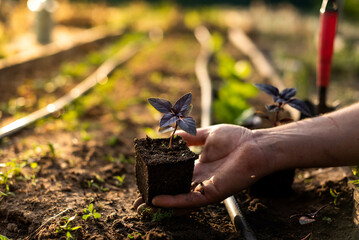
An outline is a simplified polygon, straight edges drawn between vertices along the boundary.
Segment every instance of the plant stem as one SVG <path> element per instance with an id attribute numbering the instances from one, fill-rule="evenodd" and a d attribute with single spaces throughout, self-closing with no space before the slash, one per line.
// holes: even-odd
<path id="1" fill-rule="evenodd" d="M 278 126 L 278 125 L 279 111 L 276 111 L 275 113 L 274 126 Z"/>
<path id="2" fill-rule="evenodd" d="M 174 136 L 174 135 L 176 131 L 178 126 L 178 122 L 176 122 L 174 130 L 171 135 L 170 139 L 169 148 L 172 149 L 172 143 Z"/>
<path id="3" fill-rule="evenodd" d="M 274 126 L 278 126 L 280 122 L 279 121 L 279 114 L 280 110 L 279 109 L 281 109 L 283 107 L 282 104 L 283 103 L 278 103 L 278 110 L 275 112 Z"/>

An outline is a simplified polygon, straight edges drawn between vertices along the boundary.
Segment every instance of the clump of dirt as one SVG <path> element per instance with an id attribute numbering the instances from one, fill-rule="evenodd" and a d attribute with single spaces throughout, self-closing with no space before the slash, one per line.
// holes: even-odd
<path id="1" fill-rule="evenodd" d="M 139 139 L 135 139 L 136 165 L 135 163 L 136 173 L 136 181 L 140 192 L 144 200 L 148 205 L 152 205 L 152 199 L 158 195 L 168 194 L 172 195 L 177 194 L 186 193 L 190 191 L 194 166 L 194 161 L 198 159 L 198 155 L 192 152 L 179 135 L 173 141 L 170 149 L 169 146 L 170 138 L 163 138 L 153 139 L 147 136 L 146 138 Z"/>

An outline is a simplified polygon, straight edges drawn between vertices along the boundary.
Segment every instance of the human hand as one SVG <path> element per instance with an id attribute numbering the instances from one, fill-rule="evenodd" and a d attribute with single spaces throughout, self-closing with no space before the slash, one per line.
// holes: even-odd
<path id="1" fill-rule="evenodd" d="M 222 124 L 196 130 L 198 135 L 193 136 L 183 132 L 178 133 L 187 143 L 189 146 L 194 145 L 204 145 L 203 151 L 194 169 L 192 184 L 194 191 L 185 194 L 173 195 L 164 195 L 156 196 L 152 201 L 154 206 L 168 208 L 194 208 L 203 206 L 221 201 L 230 196 L 249 186 L 262 177 L 270 173 L 270 169 L 262 152 L 255 140 L 251 130 L 239 126 Z"/>
<path id="2" fill-rule="evenodd" d="M 172 217 L 173 216 L 181 216 L 189 213 L 193 211 L 193 209 L 189 209 L 181 208 L 182 209 L 176 208 L 177 209 L 170 208 L 172 209 L 166 208 L 160 208 L 152 206 L 147 205 L 139 193 L 136 200 L 133 203 L 132 208 L 136 210 L 139 216 L 146 219 L 153 219 L 158 210 L 170 212 Z"/>

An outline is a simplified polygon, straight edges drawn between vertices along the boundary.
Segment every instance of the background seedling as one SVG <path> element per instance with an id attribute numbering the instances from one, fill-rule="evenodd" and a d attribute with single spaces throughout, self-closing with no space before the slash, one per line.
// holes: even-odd
<path id="1" fill-rule="evenodd" d="M 142 236 L 142 234 L 138 232 L 132 232 L 132 233 L 127 235 L 127 236 L 129 239 L 133 239 L 138 236 Z"/>
<path id="2" fill-rule="evenodd" d="M 9 161 L 4 163 L 0 163 L 0 185 L 6 185 L 6 192 L 1 192 L 1 196 L 15 195 L 9 189 L 9 184 L 13 184 L 12 183 L 14 179 L 21 180 L 32 180 L 33 185 L 37 184 L 36 183 L 36 175 L 40 169 L 38 163 L 35 161 L 45 155 L 45 153 L 42 149 L 42 145 L 40 146 L 34 146 L 33 148 L 26 151 L 22 154 L 17 157 L 19 158 L 14 158 Z M 31 174 L 28 172 L 22 170 L 26 167 L 31 167 Z"/>
<path id="3" fill-rule="evenodd" d="M 7 197 L 11 195 L 11 196 L 15 196 L 15 193 L 11 192 L 10 189 L 9 185 L 7 183 L 6 186 L 6 192 L 5 193 L 1 191 L 0 192 L 0 197 Z"/>
<path id="4" fill-rule="evenodd" d="M 334 198 L 333 203 L 335 205 L 339 204 L 338 203 L 338 201 L 340 194 L 341 193 L 339 193 L 334 189 L 330 188 L 330 195 Z"/>
<path id="5" fill-rule="evenodd" d="M 11 179 L 18 177 L 22 175 L 21 172 L 22 168 L 26 166 L 27 162 L 25 161 L 19 161 L 19 160 L 15 158 L 10 161 L 5 163 L 0 164 L 0 185 L 5 185 L 11 183 Z"/>
<path id="6" fill-rule="evenodd" d="M 152 222 L 157 222 L 162 221 L 165 219 L 171 218 L 173 215 L 173 209 L 157 208 L 149 207 L 145 204 L 141 204 L 137 209 L 138 214 L 143 218 L 147 219 L 151 219 Z"/>
<path id="7" fill-rule="evenodd" d="M 48 145 L 50 152 L 52 158 L 56 158 L 56 154 L 54 145 L 53 144 L 49 142 Z"/>
<path id="8" fill-rule="evenodd" d="M 77 214 L 71 217 L 66 217 L 66 216 L 62 218 L 64 220 L 64 224 L 59 226 L 59 227 L 60 228 L 56 229 L 56 233 L 61 233 L 62 231 L 66 231 L 66 238 L 67 240 L 74 239 L 70 232 L 73 231 L 75 231 L 83 227 L 79 226 L 75 226 L 75 227 L 70 226 L 72 225 L 72 221 L 76 218 Z"/>
<path id="9" fill-rule="evenodd" d="M 107 140 L 107 145 L 111 146 L 111 147 L 116 145 L 119 141 L 119 138 L 116 136 L 112 136 L 111 138 Z"/>
<path id="10" fill-rule="evenodd" d="M 125 179 L 126 176 L 124 174 L 120 176 L 114 176 L 114 180 L 115 179 L 118 181 L 117 186 L 121 187 L 122 186 L 123 186 Z"/>
<path id="11" fill-rule="evenodd" d="M 95 209 L 93 208 L 93 204 L 91 203 L 88 207 L 83 210 L 85 214 L 81 217 L 85 220 L 87 220 L 89 218 L 93 217 L 93 219 L 97 219 L 101 217 L 101 214 L 97 213 Z"/>
<path id="12" fill-rule="evenodd" d="M 2 235 L 0 235 L 0 240 L 12 240 Z"/>
<path id="13" fill-rule="evenodd" d="M 39 170 L 38 165 L 38 163 L 34 162 L 30 164 L 30 166 L 32 170 L 32 183 L 35 187 L 36 183 L 36 175 Z"/>
<path id="14" fill-rule="evenodd" d="M 85 130 L 81 130 L 80 135 L 81 133 L 81 139 L 84 143 L 85 142 L 89 141 L 93 138 L 91 134 L 90 134 Z"/>
<path id="15" fill-rule="evenodd" d="M 71 234 L 69 231 L 67 232 L 66 233 L 66 240 L 74 240 L 75 239 Z"/>
<path id="16" fill-rule="evenodd" d="M 279 113 L 284 110 L 284 106 L 288 104 L 290 106 L 298 110 L 302 113 L 307 116 L 311 116 L 311 113 L 306 104 L 302 101 L 298 99 L 294 98 L 297 92 L 295 88 L 287 88 L 280 92 L 277 88 L 269 84 L 254 84 L 257 88 L 271 96 L 274 100 L 274 104 L 266 105 L 266 109 L 270 112 L 274 112 L 275 114 L 274 120 L 272 122 L 274 126 L 277 126 L 284 123 L 293 121 L 294 120 L 289 118 L 279 119 Z M 269 120 L 269 117 L 266 118 Z"/>
<path id="17" fill-rule="evenodd" d="M 100 191 L 103 192 L 108 192 L 109 190 L 109 188 L 107 188 L 103 187 L 96 183 L 95 183 L 93 179 L 91 180 L 88 181 L 88 186 L 91 190 L 93 186 L 94 187 Z"/>
<path id="18" fill-rule="evenodd" d="M 173 215 L 173 209 L 163 209 L 159 208 L 158 211 L 156 211 L 153 215 L 151 220 L 152 222 L 156 222 L 163 221 L 165 219 L 171 218 Z"/>
<path id="19" fill-rule="evenodd" d="M 179 126 L 183 130 L 188 133 L 192 135 L 196 135 L 196 129 L 195 120 L 191 117 L 188 116 L 190 113 L 193 107 L 191 104 L 192 98 L 192 94 L 188 93 L 181 97 L 173 106 L 168 100 L 157 98 L 149 98 L 148 101 L 155 109 L 164 114 L 160 121 L 160 131 L 165 131 L 173 129 L 170 139 L 169 148 L 172 148 L 172 142 L 176 131 Z M 175 124 L 174 128 L 171 125 Z"/>

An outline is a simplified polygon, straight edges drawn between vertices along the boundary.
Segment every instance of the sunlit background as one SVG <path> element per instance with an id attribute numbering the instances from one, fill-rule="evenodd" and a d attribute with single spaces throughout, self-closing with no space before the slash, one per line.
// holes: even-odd
<path id="1" fill-rule="evenodd" d="M 98 29 L 106 34 L 125 30 L 129 32 L 148 32 L 152 40 L 159 40 L 166 36 L 166 32 L 181 34 L 181 30 L 192 31 L 198 26 L 203 25 L 208 27 L 214 38 L 218 58 L 224 67 L 219 66 L 218 74 L 223 78 L 230 77 L 223 69 L 234 68 L 233 72 L 240 73 L 238 78 L 243 79 L 248 78 L 254 72 L 251 65 L 247 60 L 221 54 L 220 48 L 226 43 L 226 31 L 233 27 L 241 27 L 268 58 L 273 65 L 278 71 L 286 86 L 298 88 L 298 96 L 304 98 L 313 98 L 316 93 L 315 88 L 315 79 L 316 65 L 320 0 L 264 1 L 206 1 L 205 5 L 202 1 L 109 1 L 31 0 L 0 0 L 0 67 L 19 59 L 28 59 L 41 53 L 47 45 L 62 46 L 71 44 L 87 34 L 92 34 L 89 30 Z M 340 15 L 333 62 L 330 101 L 340 100 L 343 106 L 359 100 L 359 2 L 355 0 L 338 1 Z M 20 86 L 17 91 L 20 96 L 4 97 L 1 107 L 3 113 L 14 114 L 13 108 L 19 110 L 38 99 L 25 91 L 21 90 L 25 86 Z M 58 77 L 53 81 L 42 81 L 42 87 L 49 95 L 66 84 L 66 78 Z M 81 66 L 70 71 L 80 71 L 87 66 Z M 36 83 L 36 79 L 27 76 L 23 79 L 32 80 Z M 0 78 L 8 77 L 0 74 Z M 180 64 L 186 65 L 186 61 Z"/>

